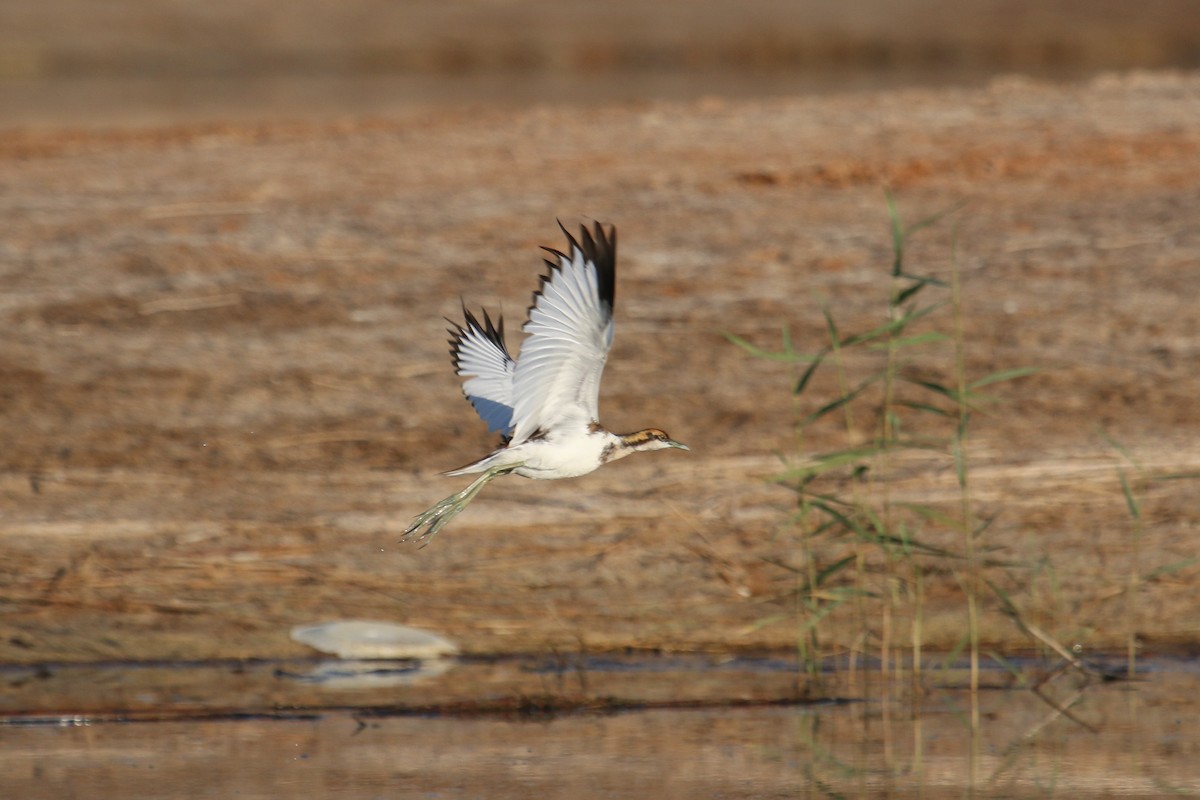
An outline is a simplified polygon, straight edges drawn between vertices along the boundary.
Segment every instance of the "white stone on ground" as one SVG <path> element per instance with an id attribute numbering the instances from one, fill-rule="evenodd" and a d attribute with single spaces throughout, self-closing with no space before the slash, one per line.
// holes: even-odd
<path id="1" fill-rule="evenodd" d="M 459 652 L 457 646 L 446 639 L 424 630 L 385 622 L 361 620 L 337 620 L 319 624 L 296 626 L 291 631 L 291 638 L 295 641 L 344 659 L 431 659 L 455 655 Z"/>

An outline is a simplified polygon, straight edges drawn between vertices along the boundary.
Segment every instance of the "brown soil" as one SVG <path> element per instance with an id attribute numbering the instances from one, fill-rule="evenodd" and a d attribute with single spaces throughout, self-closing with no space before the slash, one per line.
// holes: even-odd
<path id="1" fill-rule="evenodd" d="M 801 560 L 798 532 L 787 523 L 792 494 L 763 480 L 779 470 L 776 451 L 800 456 L 845 445 L 840 419 L 793 438 L 795 366 L 752 359 L 722 337 L 727 330 L 774 349 L 784 324 L 802 351 L 824 345 L 824 303 L 846 332 L 882 322 L 891 242 L 882 186 L 892 187 L 907 221 L 968 201 L 955 216 L 913 237 L 906 257 L 912 271 L 948 277 L 953 253 L 962 271 L 969 374 L 1035 365 L 1038 375 L 991 387 L 999 402 L 973 420 L 969 444 L 974 513 L 995 520 L 980 540 L 998 562 L 989 573 L 1028 620 L 1069 646 L 1119 648 L 1129 627 L 1125 591 L 1136 551 L 1141 574 L 1136 627 L 1150 647 L 1193 647 L 1200 636 L 1200 597 L 1195 590 L 1196 479 L 1141 482 L 1142 476 L 1200 471 L 1200 377 L 1195 298 L 1200 296 L 1200 77 L 1139 73 L 1062 87 L 1009 78 L 981 90 L 907 91 L 804 99 L 464 112 L 322 124 L 235 124 L 11 135 L 1 141 L 0 509 L 0 661 L 277 656 L 303 652 L 287 638 L 291 625 L 339 617 L 385 618 L 440 631 L 473 652 L 632 648 L 725 649 L 793 646 L 799 623 L 789 595 Z M 606 375 L 601 408 L 610 429 L 661 426 L 693 449 L 635 457 L 582 479 L 561 482 L 499 481 L 427 549 L 396 544 L 409 517 L 464 483 L 436 474 L 480 456 L 492 445 L 449 370 L 442 316 L 457 316 L 460 298 L 507 312 L 514 335 L 539 269 L 538 246 L 559 244 L 554 219 L 613 221 L 621 231 L 617 340 Z M 877 465 L 868 483 L 836 487 L 847 495 L 958 508 L 952 460 L 944 452 Z M 957 561 L 927 562 L 923 635 L 931 649 L 958 644 L 966 623 Z M 906 640 L 910 604 L 902 598 L 888 621 L 873 600 L 863 621 L 849 605 L 822 628 L 830 650 L 859 643 L 859 630 Z M 1125 468 L 1143 503 L 1140 553 L 1117 473 L 1124 462 L 1097 429 L 1122 443 L 1143 469 Z M 954 358 L 945 346 L 912 351 L 910 374 L 949 382 Z M 1036 645 L 987 601 L 986 641 L 1013 649 Z M 834 396 L 833 374 L 810 387 L 799 414 Z M 871 560 L 898 581 L 870 576 L 871 588 L 901 587 L 910 567 Z M 846 363 L 851 383 L 879 366 L 864 356 Z M 820 541 L 824 564 L 850 551 L 848 541 Z M 957 537 L 931 524 L 922 537 L 961 550 Z M 945 309 L 928 325 L 951 329 Z"/>

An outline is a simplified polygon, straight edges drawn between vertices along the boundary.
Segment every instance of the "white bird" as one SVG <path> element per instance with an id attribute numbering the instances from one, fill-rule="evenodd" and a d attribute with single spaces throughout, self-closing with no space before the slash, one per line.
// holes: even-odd
<path id="1" fill-rule="evenodd" d="M 429 541 L 493 479 L 510 473 L 541 480 L 582 476 L 631 453 L 671 448 L 690 449 L 658 429 L 650 428 L 627 434 L 615 434 L 605 429 L 598 420 L 598 396 L 602 372 L 612 343 L 615 290 L 616 230 L 596 222 L 591 232 L 583 225 L 578 241 L 559 223 L 569 243 L 566 253 L 547 247 L 549 273 L 543 276 L 523 329 L 528 334 L 515 361 L 509 354 L 504 340 L 503 319 L 493 322 L 485 309 L 482 324 L 464 305 L 465 327 L 452 322 L 451 355 L 458 375 L 464 377 L 463 392 L 490 430 L 503 434 L 501 447 L 479 460 L 444 475 L 482 474 L 464 489 L 444 499 L 415 518 L 401 538 Z"/>

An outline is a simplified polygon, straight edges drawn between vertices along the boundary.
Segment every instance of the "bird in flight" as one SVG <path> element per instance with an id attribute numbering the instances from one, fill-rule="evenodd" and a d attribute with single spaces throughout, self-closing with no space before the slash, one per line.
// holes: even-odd
<path id="1" fill-rule="evenodd" d="M 614 434 L 599 424 L 598 397 L 602 371 L 613 340 L 613 313 L 615 296 L 616 228 L 595 223 L 591 231 L 583 225 L 578 240 L 559 224 L 567 239 L 566 253 L 546 246 L 548 273 L 542 277 L 523 328 L 527 335 L 516 360 L 508 353 L 501 316 L 494 323 L 485 309 L 482 323 L 464 306 L 465 325 L 450 329 L 451 356 L 458 375 L 464 377 L 463 392 L 490 430 L 502 433 L 502 445 L 487 456 L 445 475 L 482 474 L 461 491 L 444 499 L 413 519 L 400 540 L 429 541 L 493 479 L 510 473 L 543 480 L 583 476 L 605 464 L 635 452 L 687 447 L 654 427 L 626 434 Z"/>

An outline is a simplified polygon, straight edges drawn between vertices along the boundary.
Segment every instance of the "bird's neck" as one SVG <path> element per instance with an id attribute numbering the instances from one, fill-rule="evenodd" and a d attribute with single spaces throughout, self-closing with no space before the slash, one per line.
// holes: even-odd
<path id="1" fill-rule="evenodd" d="M 605 464 L 624 457 L 633 452 L 631 446 L 627 445 L 624 440 L 626 435 L 614 434 L 595 424 L 592 433 L 601 435 L 606 441 L 600 455 L 600 463 Z"/>
<path id="2" fill-rule="evenodd" d="M 644 430 L 625 434 L 614 434 L 607 431 L 603 431 L 608 441 L 601 455 L 601 464 L 617 460 L 637 451 L 651 439 Z"/>

